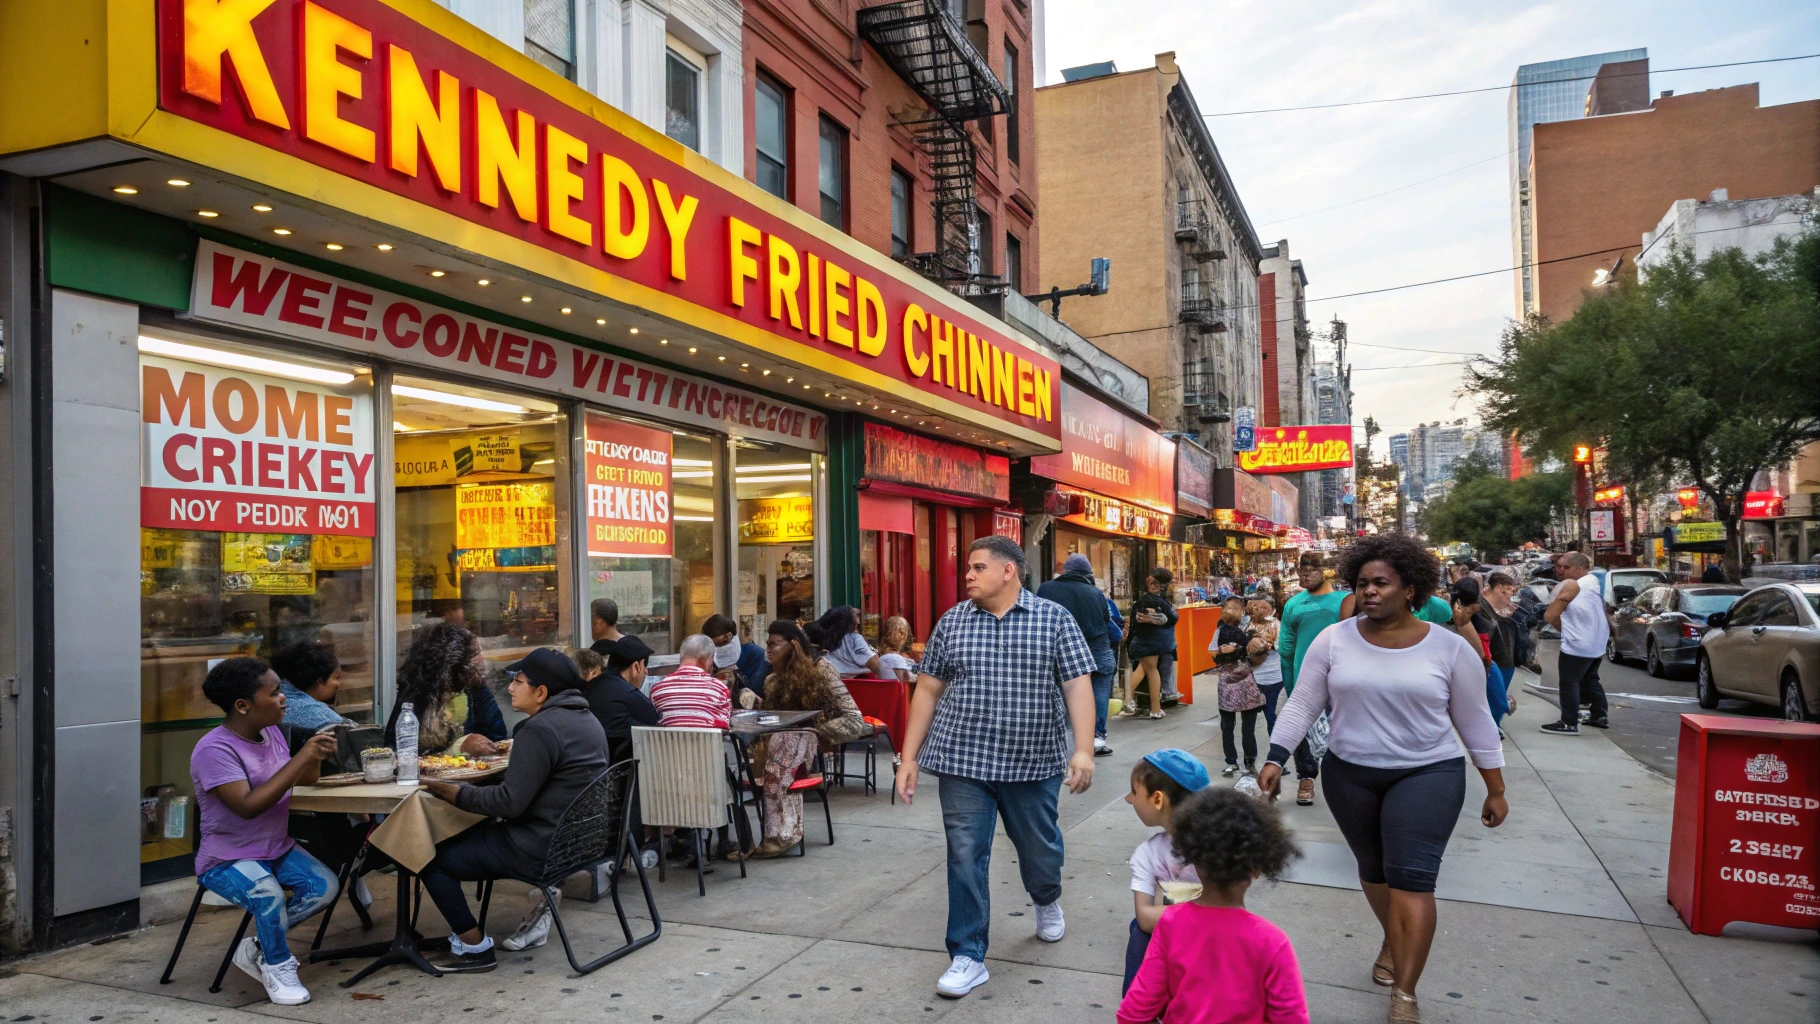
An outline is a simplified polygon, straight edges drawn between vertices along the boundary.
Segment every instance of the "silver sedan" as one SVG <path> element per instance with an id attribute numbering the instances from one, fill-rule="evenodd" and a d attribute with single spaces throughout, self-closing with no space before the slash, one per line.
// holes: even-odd
<path id="1" fill-rule="evenodd" d="M 1731 697 L 1779 707 L 1788 721 L 1810 721 L 1820 706 L 1820 583 L 1773 583 L 1750 591 L 1726 612 L 1711 615 L 1697 655 L 1697 701 L 1702 708 L 1714 709 L 1721 697 Z"/>

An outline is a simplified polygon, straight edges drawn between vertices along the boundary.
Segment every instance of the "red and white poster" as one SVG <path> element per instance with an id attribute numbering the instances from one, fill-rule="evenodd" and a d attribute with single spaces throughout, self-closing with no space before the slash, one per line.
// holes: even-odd
<path id="1" fill-rule="evenodd" d="M 375 536 L 374 428 L 370 386 L 362 382 L 340 387 L 144 355 L 140 356 L 142 397 L 141 522 L 146 527 L 230 532 Z"/>
<path id="2" fill-rule="evenodd" d="M 672 521 L 672 435 L 669 431 L 634 425 L 592 413 L 586 416 L 585 461 L 588 553 L 590 557 L 672 557 L 674 544 Z"/>

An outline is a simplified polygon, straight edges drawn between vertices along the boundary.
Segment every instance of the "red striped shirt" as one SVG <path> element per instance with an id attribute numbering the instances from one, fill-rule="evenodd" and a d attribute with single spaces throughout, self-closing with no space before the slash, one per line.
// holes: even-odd
<path id="1" fill-rule="evenodd" d="M 711 728 L 726 729 L 730 722 L 731 709 L 729 689 L 723 682 L 695 665 L 684 665 L 653 682 L 649 696 L 660 714 L 659 725 L 665 727 Z"/>

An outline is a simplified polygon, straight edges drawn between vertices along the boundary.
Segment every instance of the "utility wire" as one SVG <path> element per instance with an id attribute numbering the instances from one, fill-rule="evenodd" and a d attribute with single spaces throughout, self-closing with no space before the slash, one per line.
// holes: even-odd
<path id="1" fill-rule="evenodd" d="M 1263 108 L 1202 114 L 1204 118 L 1227 117 L 1338 108 L 1458 96 L 1569 82 L 1586 81 L 1596 78 L 1596 73 L 1526 82 L 1413 95 L 1274 108 Z M 1820 53 L 1812 54 L 1632 72 L 1613 73 L 1606 78 L 1682 72 L 1812 59 L 1820 57 Z"/>
<path id="2" fill-rule="evenodd" d="M 1494 160 L 1509 156 L 1515 150 L 1508 150 L 1503 153 L 1488 157 L 1421 180 L 1338 204 L 1287 217 L 1259 222 L 1263 227 L 1270 227 L 1322 213 L 1339 209 L 1429 183 L 1451 175 Z"/>

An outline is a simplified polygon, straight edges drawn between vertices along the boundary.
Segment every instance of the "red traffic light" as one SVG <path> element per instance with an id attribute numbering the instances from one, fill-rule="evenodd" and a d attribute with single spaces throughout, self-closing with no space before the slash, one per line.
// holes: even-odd
<path id="1" fill-rule="evenodd" d="M 1592 448 L 1588 445 L 1575 445 L 1573 449 L 1573 461 L 1579 464 L 1590 463 L 1592 460 Z"/>

